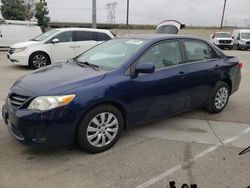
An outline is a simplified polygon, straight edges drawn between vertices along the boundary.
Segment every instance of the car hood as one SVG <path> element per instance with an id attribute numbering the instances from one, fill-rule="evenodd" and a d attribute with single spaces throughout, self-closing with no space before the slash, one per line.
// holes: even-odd
<path id="1" fill-rule="evenodd" d="M 10 48 L 21 48 L 33 45 L 39 44 L 41 42 L 37 41 L 27 41 L 25 42 L 17 43 L 11 46 Z"/>
<path id="2" fill-rule="evenodd" d="M 232 38 L 218 38 L 216 37 L 217 40 L 232 40 Z"/>
<path id="3" fill-rule="evenodd" d="M 75 61 L 71 60 L 66 62 L 60 62 L 50 66 L 37 70 L 30 74 L 24 76 L 17 80 L 14 85 L 22 88 L 36 95 L 57 95 L 69 90 L 79 87 L 97 82 L 103 79 L 107 72 L 102 70 L 95 70 L 90 67 L 85 67 L 79 66 Z"/>

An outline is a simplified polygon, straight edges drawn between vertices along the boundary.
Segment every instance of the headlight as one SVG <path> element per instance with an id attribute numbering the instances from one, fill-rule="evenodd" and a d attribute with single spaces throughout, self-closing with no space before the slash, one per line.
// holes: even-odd
<path id="1" fill-rule="evenodd" d="M 44 111 L 59 107 L 70 103 L 75 97 L 75 95 L 67 95 L 63 96 L 42 96 L 34 98 L 28 107 L 29 110 L 37 110 Z"/>
<path id="2" fill-rule="evenodd" d="M 245 44 L 247 42 L 244 40 L 240 40 L 241 45 L 242 44 Z"/>
<path id="3" fill-rule="evenodd" d="M 14 53 L 18 53 L 26 50 L 26 47 L 22 47 L 24 48 L 16 48 L 14 51 Z"/>

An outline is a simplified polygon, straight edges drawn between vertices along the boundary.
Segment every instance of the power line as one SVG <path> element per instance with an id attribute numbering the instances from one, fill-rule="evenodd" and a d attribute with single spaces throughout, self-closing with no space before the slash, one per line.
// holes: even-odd
<path id="1" fill-rule="evenodd" d="M 106 10 L 108 11 L 108 15 L 107 17 L 108 23 L 115 23 L 115 15 L 116 9 L 118 5 L 119 4 L 115 1 L 110 3 L 109 1 L 106 5 Z"/>

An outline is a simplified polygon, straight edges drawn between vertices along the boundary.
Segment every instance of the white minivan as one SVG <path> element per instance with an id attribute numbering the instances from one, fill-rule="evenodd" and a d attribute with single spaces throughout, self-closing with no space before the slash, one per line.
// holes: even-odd
<path id="1" fill-rule="evenodd" d="M 37 36 L 42 34 L 41 28 L 39 26 L 38 27 L 36 22 L 22 21 L 7 20 L 3 20 L 0 24 L 0 48 L 5 48 L 9 47 L 14 44 L 20 42 L 24 41 L 29 40 Z"/>
<path id="2" fill-rule="evenodd" d="M 29 65 L 31 68 L 36 69 L 50 64 L 53 62 L 62 61 L 68 59 L 73 58 L 79 55 L 85 51 L 91 48 L 104 41 L 114 38 L 113 34 L 110 31 L 101 29 L 81 28 L 62 28 L 58 29 L 54 29 L 47 32 L 29 41 L 12 45 L 7 55 L 8 59 L 12 62 L 21 65 Z"/>
<path id="3" fill-rule="evenodd" d="M 238 30 L 234 30 L 232 33 L 233 44 L 235 49 L 246 49 L 244 50 L 250 49 L 250 30 L 248 29 L 242 29 Z"/>

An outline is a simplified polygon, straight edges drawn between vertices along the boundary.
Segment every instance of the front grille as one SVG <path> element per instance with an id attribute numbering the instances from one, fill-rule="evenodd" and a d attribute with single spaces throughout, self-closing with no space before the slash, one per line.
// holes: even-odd
<path id="1" fill-rule="evenodd" d="M 247 41 L 246 44 L 249 45 L 250 45 L 250 41 Z"/>
<path id="2" fill-rule="evenodd" d="M 229 44 L 233 41 L 229 40 L 219 40 L 219 43 L 225 44 Z"/>
<path id="3" fill-rule="evenodd" d="M 26 96 L 24 96 L 16 94 L 10 94 L 9 99 L 9 103 L 15 107 L 18 108 L 22 106 L 30 97 Z"/>
<path id="4" fill-rule="evenodd" d="M 15 49 L 14 48 L 10 48 L 9 50 L 9 54 L 12 55 L 14 53 Z"/>

